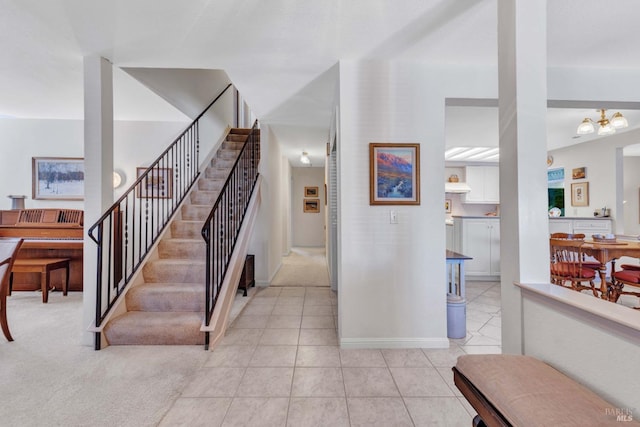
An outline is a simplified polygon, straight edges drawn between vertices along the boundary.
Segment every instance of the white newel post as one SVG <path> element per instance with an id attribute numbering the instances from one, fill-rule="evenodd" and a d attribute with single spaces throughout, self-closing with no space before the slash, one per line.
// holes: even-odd
<path id="1" fill-rule="evenodd" d="M 94 334 L 87 331 L 87 328 L 93 324 L 95 319 L 97 245 L 86 235 L 88 230 L 113 202 L 113 89 L 112 64 L 107 60 L 98 56 L 89 56 L 84 58 L 84 140 L 85 186 L 84 221 L 85 232 L 84 245 L 83 300 L 83 307 L 82 344 L 87 345 L 94 345 Z"/>

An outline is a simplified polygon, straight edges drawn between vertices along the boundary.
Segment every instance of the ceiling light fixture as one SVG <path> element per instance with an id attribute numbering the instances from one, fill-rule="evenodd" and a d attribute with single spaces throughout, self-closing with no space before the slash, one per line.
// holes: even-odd
<path id="1" fill-rule="evenodd" d="M 596 122 L 589 118 L 586 118 L 581 122 L 576 131 L 577 135 L 586 135 L 595 132 L 595 128 L 594 123 L 598 123 L 599 127 L 596 133 L 601 136 L 606 136 L 614 134 L 616 130 L 628 127 L 627 119 L 619 112 L 614 113 L 611 117 L 611 119 L 607 119 L 605 113 L 606 109 L 600 109 L 600 119 Z"/>
<path id="2" fill-rule="evenodd" d="M 307 152 L 306 151 L 301 153 L 300 159 L 301 163 L 306 164 L 310 164 L 311 162 L 310 158 L 309 157 Z"/>

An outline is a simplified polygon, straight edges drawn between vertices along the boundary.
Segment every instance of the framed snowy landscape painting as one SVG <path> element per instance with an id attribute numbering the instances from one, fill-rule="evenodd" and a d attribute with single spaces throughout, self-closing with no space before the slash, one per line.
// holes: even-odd
<path id="1" fill-rule="evenodd" d="M 370 205 L 420 205 L 420 188 L 419 144 L 395 143 L 370 143 Z"/>
<path id="2" fill-rule="evenodd" d="M 42 200 L 84 200 L 84 158 L 63 158 L 41 157 L 32 157 L 32 198 Z"/>

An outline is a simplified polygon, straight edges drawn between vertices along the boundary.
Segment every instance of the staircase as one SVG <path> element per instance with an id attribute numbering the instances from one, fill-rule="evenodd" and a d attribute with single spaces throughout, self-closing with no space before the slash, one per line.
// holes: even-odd
<path id="1" fill-rule="evenodd" d="M 151 254 L 142 268 L 141 278 L 128 291 L 125 296 L 126 311 L 109 321 L 104 329 L 104 335 L 109 345 L 203 345 L 205 338 L 201 328 L 204 319 L 205 303 L 205 244 L 201 236 L 202 226 L 218 196 L 240 151 L 252 129 L 231 129 L 222 145 L 196 183 L 193 189 L 170 224 L 169 231 L 162 236 L 155 252 Z"/>

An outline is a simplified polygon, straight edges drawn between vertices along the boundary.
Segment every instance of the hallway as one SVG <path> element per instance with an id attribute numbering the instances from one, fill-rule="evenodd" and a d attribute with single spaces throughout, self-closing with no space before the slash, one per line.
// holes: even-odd
<path id="1" fill-rule="evenodd" d="M 470 353 L 500 353 L 500 284 L 493 282 L 468 282 L 468 335 L 465 339 L 451 340 L 450 349 L 339 349 L 337 332 L 337 294 L 325 286 L 313 286 L 311 275 L 302 273 L 322 263 L 322 251 L 294 249 L 291 255 L 283 260 L 283 265 L 274 282 L 291 284 L 297 282 L 288 273 L 306 281 L 304 286 L 274 286 L 258 289 L 233 323 L 221 343 L 210 355 L 163 419 L 160 425 L 257 426 L 342 426 L 368 425 L 389 426 L 453 426 L 470 425 L 475 412 L 461 395 L 453 383 L 451 369 L 459 355 Z"/>

